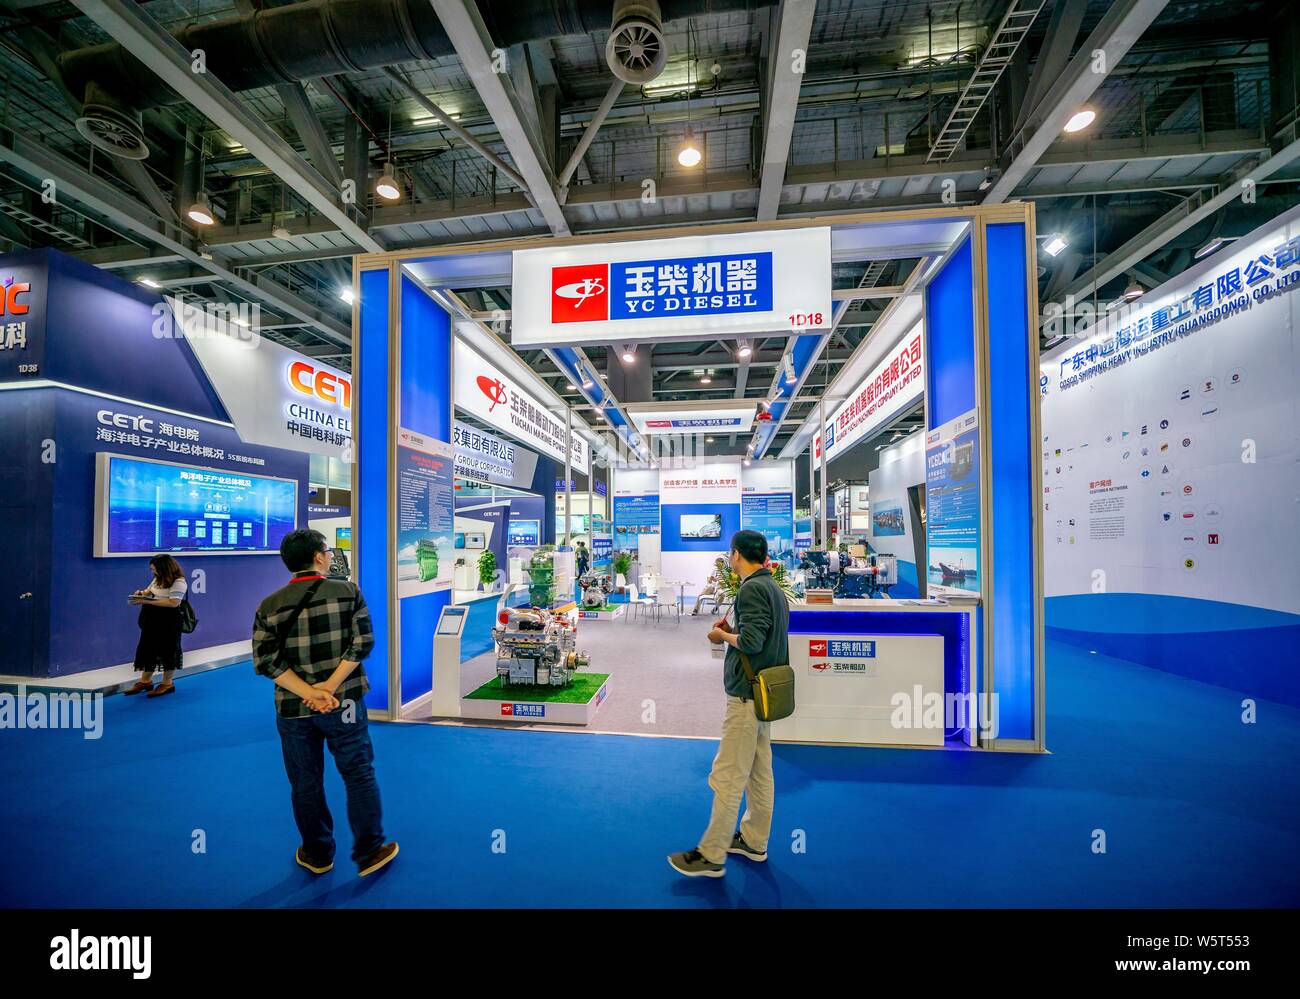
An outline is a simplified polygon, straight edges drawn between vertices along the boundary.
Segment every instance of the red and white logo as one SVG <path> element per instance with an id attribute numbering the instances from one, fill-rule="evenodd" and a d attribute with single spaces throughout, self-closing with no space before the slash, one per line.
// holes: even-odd
<path id="1" fill-rule="evenodd" d="M 486 395 L 491 402 L 489 413 L 493 411 L 496 405 L 507 403 L 506 385 L 498 379 L 493 379 L 485 375 L 481 375 L 476 377 L 476 383 L 481 391 Z"/>
<path id="2" fill-rule="evenodd" d="M 501 703 L 500 710 L 502 716 L 513 716 L 513 703 Z"/>
<path id="3" fill-rule="evenodd" d="M 829 668 L 829 662 L 816 662 L 810 663 L 811 669 L 815 671 L 827 671 Z"/>
<path id="4" fill-rule="evenodd" d="M 821 639 L 819 640 L 809 640 L 809 656 L 827 656 L 827 640 Z"/>
<path id="5" fill-rule="evenodd" d="M 609 320 L 609 264 L 587 264 L 552 268 L 552 290 L 551 323 L 569 323 Z"/>
<path id="6" fill-rule="evenodd" d="M 672 427 L 672 420 L 646 420 L 646 428 L 656 428 L 663 429 Z"/>

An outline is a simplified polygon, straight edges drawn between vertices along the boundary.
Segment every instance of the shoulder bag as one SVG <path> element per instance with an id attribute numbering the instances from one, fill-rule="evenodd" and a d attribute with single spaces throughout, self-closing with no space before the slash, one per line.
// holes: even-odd
<path id="1" fill-rule="evenodd" d="M 795 711 L 795 673 L 789 664 L 769 666 L 755 672 L 747 654 L 738 650 L 742 666 L 750 683 L 755 714 L 759 721 L 769 722 L 789 717 Z"/>

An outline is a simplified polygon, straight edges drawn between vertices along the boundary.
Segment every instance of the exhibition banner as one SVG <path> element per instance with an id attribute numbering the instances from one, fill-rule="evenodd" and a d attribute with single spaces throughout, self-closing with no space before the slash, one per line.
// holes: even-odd
<path id="1" fill-rule="evenodd" d="M 458 337 L 455 342 L 455 406 L 519 440 L 525 441 L 562 464 L 565 460 L 566 424 L 535 397 Z M 589 450 L 585 439 L 576 432 L 572 435 L 571 462 L 574 469 L 584 475 L 590 472 Z"/>
<path id="2" fill-rule="evenodd" d="M 455 475 L 470 481 L 527 489 L 531 486 L 538 456 L 533 452 L 456 420 L 453 429 L 453 442 L 455 449 Z"/>
<path id="3" fill-rule="evenodd" d="M 453 445 L 417 434 L 406 428 L 399 428 L 397 455 L 397 577 L 399 598 L 452 588 L 454 554 Z"/>
<path id="4" fill-rule="evenodd" d="M 919 596 L 921 579 L 918 573 L 918 564 L 924 561 L 924 541 L 913 534 L 910 493 L 912 489 L 923 490 L 926 480 L 924 435 L 917 433 L 880 452 L 880 465 L 869 473 L 870 493 L 870 542 L 878 553 L 897 557 L 898 582 L 891 590 L 891 596 L 902 598 Z"/>
<path id="5" fill-rule="evenodd" d="M 350 460 L 352 383 L 349 375 L 224 320 L 205 309 L 172 296 L 166 299 L 176 326 L 183 333 L 241 438 L 245 441 Z"/>
<path id="6" fill-rule="evenodd" d="M 1300 495 L 1300 424 L 1296 419 L 1296 387 L 1300 380 L 1296 331 L 1300 323 L 1300 213 L 1295 210 L 1223 248 L 1041 361 L 1044 563 L 1049 626 L 1073 634 L 1105 634 L 1102 651 L 1299 704 L 1300 686 L 1290 665 L 1300 628 L 1300 529 L 1293 500 Z"/>
<path id="7" fill-rule="evenodd" d="M 739 502 L 741 466 L 739 462 L 698 464 L 694 469 L 664 469 L 661 473 L 659 490 L 661 501 L 664 505 L 687 502 L 698 504 L 713 502 L 734 504 Z"/>
<path id="8" fill-rule="evenodd" d="M 757 334 L 829 327 L 831 320 L 831 244 L 828 227 L 712 235 L 513 251 L 513 345 L 547 347 Z"/>
<path id="9" fill-rule="evenodd" d="M 673 434 L 742 433 L 752 429 L 757 409 L 757 402 L 741 403 L 732 399 L 675 405 L 659 403 L 634 403 L 625 405 L 625 410 L 635 430 L 644 435 Z"/>
<path id="10" fill-rule="evenodd" d="M 658 534 L 660 530 L 660 499 L 658 494 L 637 496 L 616 496 L 613 500 L 613 513 L 614 533 L 619 542 L 620 548 L 635 545 L 635 536 L 642 534 Z"/>
<path id="11" fill-rule="evenodd" d="M 980 572 L 981 524 L 979 430 L 977 415 L 974 410 L 928 433 L 926 437 L 927 555 L 929 592 L 933 594 L 978 594 L 981 587 Z"/>
<path id="12" fill-rule="evenodd" d="M 817 436 L 814 446 L 816 457 L 820 458 L 823 438 L 828 457 L 834 457 L 845 452 L 858 442 L 869 438 L 895 418 L 921 400 L 924 392 L 924 354 L 921 328 L 919 324 L 907 332 L 899 342 L 872 370 L 851 397 L 833 411 L 822 435 Z"/>
<path id="13" fill-rule="evenodd" d="M 769 556 L 776 558 L 794 550 L 794 533 L 793 494 L 788 493 L 744 494 L 741 499 L 741 528 L 757 531 L 767 537 Z"/>

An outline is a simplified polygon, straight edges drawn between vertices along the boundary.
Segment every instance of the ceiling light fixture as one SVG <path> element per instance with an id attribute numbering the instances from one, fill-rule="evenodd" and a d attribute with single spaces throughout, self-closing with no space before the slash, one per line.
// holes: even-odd
<path id="1" fill-rule="evenodd" d="M 272 230 L 272 237 L 278 239 L 290 239 L 292 235 L 289 229 L 282 224 L 276 224 Z"/>
<path id="2" fill-rule="evenodd" d="M 350 305 L 354 303 L 355 297 L 352 287 L 348 286 L 345 286 L 340 289 L 339 294 L 340 299 L 345 303 Z"/>
<path id="3" fill-rule="evenodd" d="M 693 130 L 688 127 L 682 144 L 677 152 L 677 160 L 680 166 L 687 168 L 692 168 L 698 165 L 703 157 L 698 144 L 695 140 Z"/>
<path id="4" fill-rule="evenodd" d="M 1064 126 L 1063 130 L 1067 133 L 1076 133 L 1086 128 L 1093 123 L 1096 118 L 1096 111 L 1086 107 L 1081 109 L 1071 116 Z"/>
<path id="5" fill-rule="evenodd" d="M 576 391 L 576 386 L 572 382 L 566 383 L 566 391 Z"/>
<path id="6" fill-rule="evenodd" d="M 706 371 L 699 377 L 700 384 L 704 385 L 708 385 L 712 383 L 711 371 Z"/>
<path id="7" fill-rule="evenodd" d="M 624 364 L 632 364 L 635 360 L 636 345 L 631 343 L 622 345 L 621 352 L 621 359 Z"/>
<path id="8" fill-rule="evenodd" d="M 194 202 L 187 211 L 187 216 L 195 225 L 209 226 L 214 224 L 216 220 L 208 196 L 206 192 L 200 192 Z"/>
<path id="9" fill-rule="evenodd" d="M 393 173 L 393 168 L 391 162 L 385 162 L 381 176 L 376 181 L 374 189 L 378 196 L 388 201 L 395 201 L 401 199 L 401 188 Z"/>
<path id="10" fill-rule="evenodd" d="M 1068 242 L 1062 234 L 1052 234 L 1047 239 L 1043 246 L 1043 250 L 1051 256 L 1056 257 L 1069 245 Z"/>
<path id="11" fill-rule="evenodd" d="M 153 289 L 157 289 L 161 286 L 151 278 L 147 277 L 142 277 L 138 279 L 138 283 L 146 287 Z"/>
<path id="12" fill-rule="evenodd" d="M 582 387 L 585 389 L 590 389 L 593 387 L 594 383 L 589 373 L 585 369 L 581 371 Z"/>
<path id="13" fill-rule="evenodd" d="M 1194 259 L 1200 259 L 1213 253 L 1235 237 L 1230 237 L 1216 236 L 1195 252 Z"/>
<path id="14" fill-rule="evenodd" d="M 1135 279 L 1131 279 L 1122 296 L 1125 301 L 1132 301 L 1140 297 L 1144 294 L 1144 290 L 1141 286 Z"/>
<path id="15" fill-rule="evenodd" d="M 797 377 L 791 355 L 787 352 L 783 357 L 782 362 L 785 375 L 785 382 L 792 385 L 797 379 Z"/>
<path id="16" fill-rule="evenodd" d="M 753 352 L 751 342 L 747 339 L 742 338 L 738 342 L 738 347 L 737 356 L 742 359 L 750 357 Z"/>

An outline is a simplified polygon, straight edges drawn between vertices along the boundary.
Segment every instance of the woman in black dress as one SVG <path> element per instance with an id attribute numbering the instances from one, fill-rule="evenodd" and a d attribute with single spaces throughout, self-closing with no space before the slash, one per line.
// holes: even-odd
<path id="1" fill-rule="evenodd" d="M 149 561 L 153 579 L 149 586 L 132 594 L 130 603 L 140 606 L 139 625 L 141 633 L 135 656 L 134 667 L 141 675 L 140 679 L 124 692 L 129 695 L 145 692 L 151 698 L 174 693 L 173 672 L 182 667 L 180 606 L 186 594 L 188 586 L 184 573 L 177 561 L 171 555 L 159 554 Z M 156 688 L 152 681 L 154 671 L 160 669 L 163 674 L 162 681 Z"/>

